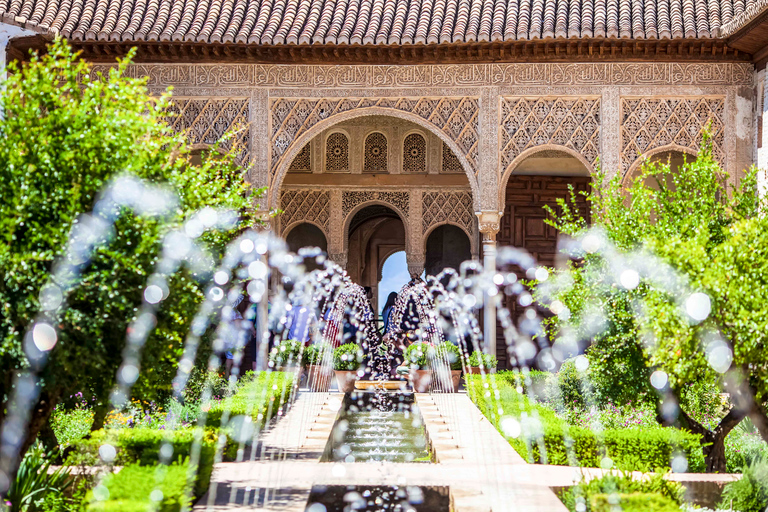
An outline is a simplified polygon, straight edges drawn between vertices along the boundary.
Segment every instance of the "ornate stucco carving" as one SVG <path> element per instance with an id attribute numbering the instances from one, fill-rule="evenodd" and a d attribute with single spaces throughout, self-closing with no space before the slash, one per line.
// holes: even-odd
<path id="1" fill-rule="evenodd" d="M 526 150 L 537 146 L 554 145 L 566 147 L 580 153 L 586 161 L 594 165 L 599 155 L 600 139 L 600 98 L 538 97 L 520 97 L 518 98 L 502 98 L 501 109 L 501 125 L 500 129 L 502 170 L 506 170 L 512 163 L 516 157 Z"/>
<path id="2" fill-rule="evenodd" d="M 167 111 L 166 121 L 172 129 L 185 133 L 191 143 L 212 145 L 220 140 L 230 130 L 233 136 L 221 142 L 222 149 L 230 149 L 234 147 L 236 151 L 236 160 L 239 165 L 250 161 L 250 132 L 248 99 L 238 98 L 207 98 L 203 99 L 175 98 Z"/>
<path id="3" fill-rule="evenodd" d="M 673 145 L 698 151 L 704 129 L 709 126 L 712 142 L 713 156 L 722 163 L 725 157 L 725 97 L 716 97 L 634 98 L 622 97 L 621 102 L 621 156 L 622 170 L 625 174 L 632 165 L 642 154 L 659 147 Z"/>
<path id="4" fill-rule="evenodd" d="M 342 194 L 342 216 L 345 220 L 353 210 L 364 203 L 372 201 L 377 201 L 391 206 L 402 215 L 407 222 L 408 218 L 409 192 L 403 192 L 380 191 L 368 190 L 362 190 L 360 191 L 344 191 Z"/>
<path id="5" fill-rule="evenodd" d="M 460 226 L 466 233 L 470 240 L 473 238 L 473 227 L 474 217 L 471 194 L 467 192 L 443 191 L 425 191 L 422 196 L 422 233 L 426 233 L 435 225 L 450 223 Z"/>
<path id="6" fill-rule="evenodd" d="M 413 114 L 427 121 L 441 131 L 456 143 L 470 164 L 476 169 L 478 133 L 477 121 L 478 111 L 478 103 L 476 98 L 468 97 L 438 97 L 402 98 L 277 98 L 272 101 L 270 112 L 272 129 L 271 138 L 271 170 L 275 172 L 287 150 L 299 136 L 320 122 L 337 114 L 370 107 L 406 112 Z"/>
<path id="7" fill-rule="evenodd" d="M 309 190 L 286 190 L 281 193 L 280 209 L 284 212 L 280 215 L 281 233 L 285 234 L 286 229 L 297 222 L 306 221 L 311 222 L 321 228 L 328 239 L 329 237 L 329 225 L 331 218 L 331 196 L 330 191 L 324 190 L 313 191 Z"/>
<path id="8" fill-rule="evenodd" d="M 136 64 L 129 67 L 129 75 L 148 78 L 149 86 L 178 86 L 206 88 L 212 91 L 222 87 L 337 88 L 406 87 L 449 87 L 537 85 L 676 85 L 694 84 L 753 85 L 753 66 L 748 63 L 705 63 L 643 62 L 637 63 L 541 63 L 414 65 L 336 65 L 228 64 Z M 91 72 L 94 76 L 112 66 L 96 64 Z"/>

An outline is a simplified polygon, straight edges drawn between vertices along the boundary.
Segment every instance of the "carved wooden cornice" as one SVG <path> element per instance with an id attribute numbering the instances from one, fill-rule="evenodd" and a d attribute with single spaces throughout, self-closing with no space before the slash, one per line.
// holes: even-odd
<path id="1" fill-rule="evenodd" d="M 317 63 L 356 64 L 395 63 L 401 64 L 523 62 L 624 61 L 750 61 L 750 55 L 730 47 L 721 39 L 646 39 L 640 40 L 609 38 L 581 39 L 547 39 L 486 43 L 463 43 L 423 45 L 277 45 L 273 46 L 263 45 L 175 42 L 151 42 L 129 43 L 101 41 L 73 42 L 74 46 L 81 51 L 84 58 L 96 62 L 113 62 L 116 57 L 123 56 L 133 47 L 137 47 L 136 62 L 156 62 L 160 63 L 201 62 L 313 64 Z M 10 57 L 16 59 L 26 58 L 30 49 L 43 49 L 46 36 L 35 36 L 10 42 Z"/>

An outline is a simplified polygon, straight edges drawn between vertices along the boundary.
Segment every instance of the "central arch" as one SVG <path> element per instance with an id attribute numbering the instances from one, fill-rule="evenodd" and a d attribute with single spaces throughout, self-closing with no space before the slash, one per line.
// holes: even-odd
<path id="1" fill-rule="evenodd" d="M 269 202 L 271 209 L 279 205 L 279 196 L 282 185 L 291 163 L 308 142 L 325 130 L 345 121 L 368 116 L 381 116 L 401 119 L 411 122 L 432 133 L 443 141 L 454 154 L 459 161 L 469 183 L 472 195 L 473 209 L 480 212 L 480 195 L 475 171 L 455 141 L 435 125 L 421 117 L 409 112 L 380 107 L 367 107 L 355 109 L 330 116 L 314 125 L 292 141 L 281 157 L 280 161 L 271 180 L 271 189 L 269 193 Z"/>

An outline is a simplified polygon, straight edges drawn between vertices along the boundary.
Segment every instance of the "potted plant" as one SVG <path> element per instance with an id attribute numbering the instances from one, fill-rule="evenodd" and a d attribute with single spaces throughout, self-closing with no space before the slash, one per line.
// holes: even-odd
<path id="1" fill-rule="evenodd" d="M 304 351 L 304 365 L 307 369 L 307 386 L 313 391 L 328 392 L 333 375 L 331 356 L 328 356 L 331 347 L 327 344 L 309 344 Z M 327 357 L 328 361 L 324 361 Z"/>
<path id="2" fill-rule="evenodd" d="M 302 343 L 294 339 L 288 339 L 282 341 L 271 350 L 269 360 L 269 367 L 276 371 L 295 372 L 299 372 L 298 378 L 302 370 L 302 367 L 300 359 L 302 350 Z"/>
<path id="3" fill-rule="evenodd" d="M 430 386 L 432 381 L 432 371 L 429 366 L 429 353 L 435 349 L 428 343 L 422 342 L 420 343 L 414 343 L 408 346 L 405 352 L 404 365 L 410 367 L 409 376 L 412 386 L 415 392 L 420 393 L 428 392 Z"/>
<path id="4" fill-rule="evenodd" d="M 494 373 L 498 362 L 495 356 L 491 354 L 485 354 L 484 352 L 475 350 L 470 356 L 468 362 L 468 372 L 471 374 Z"/>
<path id="5" fill-rule="evenodd" d="M 462 368 L 461 353 L 459 347 L 448 341 L 447 341 L 437 346 L 435 358 L 437 362 L 443 362 L 447 363 L 450 369 L 452 387 L 451 391 L 456 392 L 458 389 L 461 376 Z"/>
<path id="6" fill-rule="evenodd" d="M 358 377 L 358 370 L 362 362 L 363 356 L 363 352 L 357 344 L 353 343 L 349 343 L 340 346 L 335 349 L 333 355 L 333 367 L 340 392 L 347 393 L 355 390 L 355 383 Z"/>

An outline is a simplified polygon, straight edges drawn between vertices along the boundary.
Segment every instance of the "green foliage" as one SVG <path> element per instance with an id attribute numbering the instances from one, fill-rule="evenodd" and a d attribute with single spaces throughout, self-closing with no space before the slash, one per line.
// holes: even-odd
<path id="1" fill-rule="evenodd" d="M 334 349 L 333 360 L 333 369 L 337 371 L 355 371 L 359 369 L 362 363 L 364 354 L 361 348 L 356 343 L 347 343 Z"/>
<path id="2" fill-rule="evenodd" d="M 764 512 L 768 507 L 768 459 L 759 457 L 743 468 L 742 477 L 738 480 L 727 484 L 724 489 L 721 503 L 719 508 L 736 510 L 742 512 Z"/>
<path id="3" fill-rule="evenodd" d="M 698 436 L 672 428 L 609 428 L 599 431 L 588 428 L 569 425 L 551 409 L 541 404 L 535 404 L 504 380 L 493 379 L 498 391 L 498 400 L 480 376 L 471 374 L 467 379 L 467 390 L 470 397 L 517 451 L 528 461 L 564 465 L 577 465 L 587 467 L 601 467 L 608 463 L 619 469 L 649 471 L 659 468 L 669 468 L 673 456 L 679 452 L 686 456 L 690 471 L 703 471 L 704 465 Z M 522 432 L 519 437 L 508 437 L 502 428 L 502 418 L 514 418 L 521 426 Z"/>
<path id="4" fill-rule="evenodd" d="M 5 500 L 10 502 L 10 512 L 30 512 L 43 511 L 47 496 L 55 496 L 61 501 L 66 501 L 65 494 L 71 485 L 72 481 L 67 467 L 60 467 L 54 471 L 50 471 L 51 464 L 57 455 L 56 451 L 47 453 L 41 443 L 36 442 L 23 458 L 15 479 Z"/>
<path id="5" fill-rule="evenodd" d="M 502 370 L 495 373 L 496 382 L 505 383 L 515 389 L 519 389 L 524 394 L 528 396 L 532 396 L 538 400 L 545 401 L 548 399 L 546 393 L 549 383 L 554 377 L 553 373 L 535 370 L 528 370 L 524 372 L 517 370 Z"/>
<path id="6" fill-rule="evenodd" d="M 428 369 L 430 365 L 430 360 L 435 354 L 435 349 L 431 344 L 424 342 L 416 342 L 407 347 L 404 353 L 404 365 L 409 366 L 415 369 Z"/>
<path id="7" fill-rule="evenodd" d="M 200 402 L 205 386 L 210 386 L 211 396 L 215 399 L 219 399 L 229 394 L 231 386 L 228 380 L 223 373 L 209 371 L 205 365 L 200 365 L 193 368 L 191 372 L 185 388 L 182 392 L 182 396 L 185 402 Z"/>
<path id="8" fill-rule="evenodd" d="M 584 480 L 578 484 L 565 490 L 560 496 L 563 502 L 570 511 L 575 512 L 580 503 L 583 507 L 580 512 L 613 512 L 613 506 L 618 504 L 623 512 L 679 512 L 684 492 L 683 486 L 679 483 L 666 480 L 663 474 L 655 474 L 645 475 L 641 478 L 636 478 L 630 473 L 620 473 L 609 473 L 600 478 L 592 479 L 588 481 Z"/>
<path id="9" fill-rule="evenodd" d="M 65 464 L 90 466 L 102 464 L 98 448 L 108 444 L 115 448 L 116 458 L 108 463 L 120 466 L 138 464 L 144 466 L 155 466 L 160 460 L 160 448 L 166 442 L 173 448 L 172 456 L 185 458 L 190 456 L 195 441 L 200 443 L 200 452 L 199 465 L 193 489 L 195 496 L 200 497 L 207 490 L 213 468 L 216 435 L 212 430 L 204 431 L 198 428 L 188 428 L 169 431 L 142 427 L 133 429 L 101 430 L 93 432 L 90 438 L 73 443 L 73 449 L 68 456 Z"/>
<path id="10" fill-rule="evenodd" d="M 269 359 L 270 367 L 276 369 L 294 366 L 298 366 L 300 357 L 301 357 L 303 345 L 300 341 L 293 339 L 289 339 L 287 340 L 283 340 L 271 350 Z"/>
<path id="11" fill-rule="evenodd" d="M 253 205 L 232 153 L 218 158 L 204 158 L 202 165 L 193 165 L 184 155 L 188 153 L 183 134 L 175 134 L 163 121 L 170 103 L 168 95 L 153 98 L 146 88 L 146 77 L 135 79 L 124 75 L 130 60 L 123 60 L 107 74 L 96 73 L 61 40 L 56 40 L 44 56 L 34 57 L 21 68 L 11 63 L 0 99 L 4 114 L 0 122 L 0 233 L 0 273 L 5 277 L 0 283 L 0 371 L 9 378 L 28 365 L 23 349 L 22 337 L 40 309 L 39 293 L 55 261 L 66 250 L 66 240 L 79 214 L 91 211 L 98 193 L 118 175 L 129 174 L 170 189 L 179 197 L 178 207 L 167 220 L 138 218 L 126 210 L 117 221 L 112 238 L 94 252 L 79 282 L 67 297 L 67 307 L 54 312 L 52 322 L 59 327 L 58 342 L 42 372 L 40 402 L 46 420 L 58 398 L 86 388 L 96 395 L 98 404 L 106 409 L 123 351 L 127 329 L 143 299 L 143 288 L 161 253 L 163 237 L 201 208 L 228 208 L 242 213 L 242 226 L 254 223 L 249 212 Z M 143 348 L 142 370 L 133 391 L 137 397 L 162 400 L 171 394 L 171 383 L 192 318 L 203 298 L 202 274 L 185 269 L 169 278 L 169 297 L 158 311 L 156 327 Z M 235 232 L 204 235 L 200 241 L 213 253 L 220 253 L 228 240 L 235 236 Z M 0 396 L 8 400 L 11 378 L 0 381 Z M 206 343 L 199 350 L 201 360 L 207 359 Z"/>
<path id="12" fill-rule="evenodd" d="M 295 374 L 291 372 L 264 371 L 249 374 L 244 378 L 246 382 L 240 386 L 234 395 L 223 400 L 215 402 L 209 407 L 206 425 L 216 427 L 221 425 L 223 415 L 228 411 L 230 420 L 235 417 L 245 415 L 250 416 L 254 425 L 262 426 L 278 412 L 291 396 L 295 382 Z"/>
<path id="13" fill-rule="evenodd" d="M 475 350 L 477 351 L 473 351 L 468 360 L 468 366 L 473 367 L 481 367 L 487 370 L 497 368 L 498 362 L 495 355 L 489 354 L 485 354 L 484 352 Z"/>
<path id="14" fill-rule="evenodd" d="M 68 409 L 60 405 L 54 410 L 50 423 L 59 445 L 63 446 L 82 438 L 89 434 L 94 416 L 93 410 L 87 406 L 79 405 L 72 409 Z"/>
<path id="15" fill-rule="evenodd" d="M 314 365 L 322 365 L 327 355 L 331 350 L 330 345 L 323 343 L 320 344 L 316 343 L 312 343 L 305 348 L 303 357 L 305 366 Z"/>
<path id="16" fill-rule="evenodd" d="M 435 360 L 447 362 L 451 370 L 462 370 L 461 352 L 458 346 L 448 341 L 436 346 L 435 353 Z"/>
<path id="17" fill-rule="evenodd" d="M 725 452 L 727 463 L 726 471 L 729 473 L 737 473 L 757 459 L 761 458 L 768 461 L 768 444 L 755 432 L 744 432 L 737 428 L 732 431 L 725 440 Z"/>
<path id="18" fill-rule="evenodd" d="M 187 483 L 190 470 L 188 462 L 184 461 L 170 465 L 144 466 L 133 464 L 127 466 L 117 473 L 108 474 L 97 488 L 87 496 L 87 512 L 145 512 L 152 510 L 163 512 L 178 512 L 191 506 L 191 486 Z"/>

